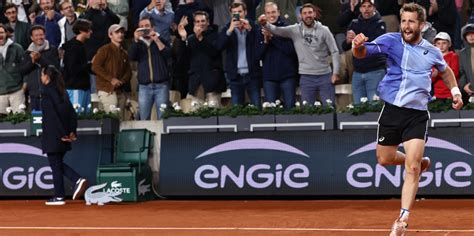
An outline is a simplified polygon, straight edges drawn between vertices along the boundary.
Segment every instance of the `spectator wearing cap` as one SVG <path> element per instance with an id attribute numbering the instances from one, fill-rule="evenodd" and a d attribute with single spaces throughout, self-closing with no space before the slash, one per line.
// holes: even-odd
<path id="1" fill-rule="evenodd" d="M 471 58 L 474 54 L 474 24 L 467 24 L 461 30 L 465 46 L 459 53 L 460 63 L 460 77 L 459 86 L 463 92 L 464 98 L 468 98 L 474 95 L 474 78 L 473 74 L 474 60 Z"/>
<path id="2" fill-rule="evenodd" d="M 14 31 L 12 36 L 11 39 L 15 42 L 19 44 L 25 49 L 29 46 L 30 42 L 31 42 L 28 36 L 31 27 L 29 23 L 23 22 L 18 20 L 18 7 L 14 4 L 10 3 L 4 6 L 4 14 L 8 20 L 8 23 L 5 24 L 15 30 Z"/>
<path id="3" fill-rule="evenodd" d="M 125 29 L 118 24 L 112 24 L 107 31 L 111 42 L 101 47 L 97 52 L 92 63 L 92 71 L 97 75 L 96 85 L 100 102 L 99 107 L 107 112 L 111 112 L 114 107 L 120 108 L 121 112 L 121 118 L 125 119 L 125 105 L 127 100 L 126 87 L 129 83 L 132 74 L 127 52 L 123 49 L 122 44 L 124 39 Z"/>
<path id="4" fill-rule="evenodd" d="M 445 32 L 440 32 L 435 36 L 434 41 L 434 45 L 439 48 L 443 55 L 444 59 L 448 65 L 453 71 L 458 82 L 459 80 L 459 59 L 458 55 L 454 52 L 449 50 L 452 45 L 451 37 Z M 435 99 L 452 99 L 451 90 L 446 86 L 438 72 L 436 68 L 433 68 L 432 77 L 432 81 Z"/>
<path id="5" fill-rule="evenodd" d="M 353 57 L 354 70 L 352 77 L 352 81 L 353 103 L 356 104 L 360 103 L 361 98 L 365 97 L 372 100 L 376 94 L 378 85 L 385 75 L 386 59 L 385 55 L 380 54 L 372 57 L 368 57 L 360 59 Z M 362 33 L 367 36 L 370 42 L 386 32 L 386 27 L 379 14 L 376 10 L 376 6 L 373 0 L 361 0 L 359 7 L 360 14 L 358 18 L 353 20 L 349 26 L 346 35 L 346 39 L 342 44 L 342 48 L 346 51 L 351 49 L 352 41 L 357 34 Z"/>

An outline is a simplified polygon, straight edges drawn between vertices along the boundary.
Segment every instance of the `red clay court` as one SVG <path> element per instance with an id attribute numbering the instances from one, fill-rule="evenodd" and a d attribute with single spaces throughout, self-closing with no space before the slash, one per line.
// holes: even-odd
<path id="1" fill-rule="evenodd" d="M 24 200 L 0 201 L 0 235 L 171 235 L 203 235 L 357 235 L 388 235 L 391 224 L 398 213 L 400 202 L 398 198 L 391 200 L 284 200 L 202 200 L 198 201 L 180 200 L 164 200 L 135 203 L 126 203 L 101 206 L 86 206 L 83 201 L 68 201 L 66 206 L 45 206 L 42 200 Z M 451 236 L 474 235 L 474 200 L 467 199 L 459 200 L 433 200 L 429 199 L 416 202 L 410 218 L 408 235 L 447 235 Z"/>

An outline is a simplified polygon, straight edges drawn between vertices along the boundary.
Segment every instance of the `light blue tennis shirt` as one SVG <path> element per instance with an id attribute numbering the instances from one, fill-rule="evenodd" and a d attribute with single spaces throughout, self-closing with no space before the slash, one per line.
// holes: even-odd
<path id="1" fill-rule="evenodd" d="M 396 106 L 421 110 L 427 110 L 427 104 L 430 100 L 432 66 L 435 66 L 441 72 L 445 72 L 447 65 L 440 50 L 424 39 L 420 43 L 413 45 L 404 42 L 400 33 L 387 33 L 377 38 L 371 42 L 366 42 L 367 56 L 381 53 L 387 55 L 387 72 L 382 81 L 379 83 L 378 90 L 381 99 Z"/>

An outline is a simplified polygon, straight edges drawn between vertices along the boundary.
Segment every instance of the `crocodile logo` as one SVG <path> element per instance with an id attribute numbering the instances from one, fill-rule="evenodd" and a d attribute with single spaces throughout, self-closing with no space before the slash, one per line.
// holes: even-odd
<path id="1" fill-rule="evenodd" d="M 146 193 L 151 191 L 150 188 L 150 184 L 144 185 L 144 184 L 146 180 L 147 179 L 144 179 L 140 181 L 138 185 L 138 191 L 139 195 L 140 195 L 144 196 Z"/>
<path id="2" fill-rule="evenodd" d="M 104 205 L 105 203 L 114 202 L 121 202 L 122 200 L 123 199 L 117 197 L 122 193 L 118 192 L 94 192 L 104 188 L 108 183 L 103 183 L 103 184 L 92 186 L 87 189 L 84 196 L 85 196 L 86 205 L 89 205 L 96 204 L 100 206 Z"/>
<path id="3" fill-rule="evenodd" d="M 122 183 L 119 183 L 118 181 L 114 181 L 110 184 L 112 188 L 121 188 L 122 187 Z"/>

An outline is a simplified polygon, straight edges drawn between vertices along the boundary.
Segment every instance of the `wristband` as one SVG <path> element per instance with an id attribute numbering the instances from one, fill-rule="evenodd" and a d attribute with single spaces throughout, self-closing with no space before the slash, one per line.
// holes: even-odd
<path id="1" fill-rule="evenodd" d="M 458 87 L 454 87 L 451 89 L 451 93 L 453 97 L 456 95 L 460 95 L 461 97 L 461 93 L 459 88 Z"/>

